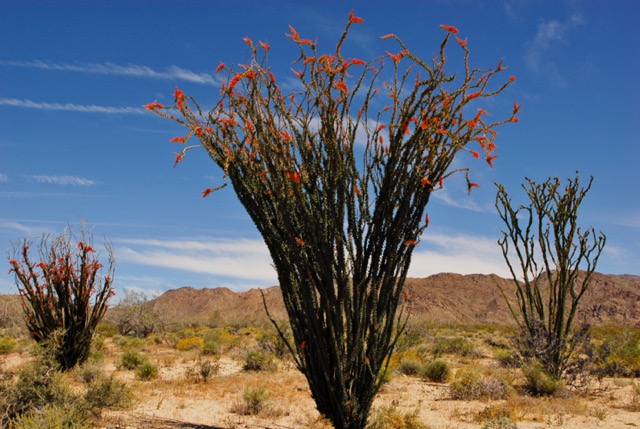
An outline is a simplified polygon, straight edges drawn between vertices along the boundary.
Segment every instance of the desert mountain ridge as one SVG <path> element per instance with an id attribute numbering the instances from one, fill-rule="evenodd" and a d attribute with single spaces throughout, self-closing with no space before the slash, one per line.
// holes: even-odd
<path id="1" fill-rule="evenodd" d="M 514 286 L 511 280 L 494 275 L 477 274 L 465 275 L 449 273 L 442 273 L 423 278 L 407 278 L 405 285 L 406 294 L 409 298 L 408 305 L 413 316 L 422 318 L 438 324 L 491 324 L 506 325 L 514 322 L 499 286 L 504 289 L 509 297 L 515 299 Z M 212 321 L 235 322 L 242 321 L 259 322 L 267 319 L 263 303 L 263 295 L 270 313 L 275 319 L 284 319 L 286 315 L 279 287 L 275 286 L 264 289 L 252 289 L 242 292 L 235 292 L 225 287 L 196 289 L 188 286 L 166 292 L 151 301 L 152 305 L 184 321 Z M 580 303 L 578 321 L 598 325 L 619 325 L 640 327 L 640 275 L 608 275 L 594 272 L 591 285 Z"/>

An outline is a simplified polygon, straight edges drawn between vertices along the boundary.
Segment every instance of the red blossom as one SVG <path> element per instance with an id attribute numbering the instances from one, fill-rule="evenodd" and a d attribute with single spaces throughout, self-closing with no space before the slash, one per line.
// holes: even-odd
<path id="1" fill-rule="evenodd" d="M 474 158 L 478 159 L 479 157 L 479 153 L 475 151 L 471 151 L 471 155 L 472 154 Z"/>
<path id="2" fill-rule="evenodd" d="M 355 18 L 353 8 L 350 12 L 349 17 L 349 22 L 352 23 L 363 23 L 364 21 L 364 19 L 359 17 L 356 17 Z"/>
<path id="3" fill-rule="evenodd" d="M 454 34 L 458 34 L 458 30 L 456 27 L 447 25 L 440 25 L 441 28 L 446 31 L 450 32 Z"/>
<path id="4" fill-rule="evenodd" d="M 478 183 L 474 182 L 469 182 L 467 183 L 468 189 L 469 194 L 470 194 L 473 188 L 476 187 L 480 187 L 480 185 Z"/>
<path id="5" fill-rule="evenodd" d="M 387 51 L 387 55 L 393 60 L 396 65 L 398 64 L 402 57 L 406 55 L 406 51 L 402 51 L 397 54 L 393 54 Z"/>
<path id="6" fill-rule="evenodd" d="M 171 143 L 185 143 L 186 139 L 185 137 L 175 137 L 170 140 Z"/>
<path id="7" fill-rule="evenodd" d="M 486 160 L 490 167 L 494 167 L 493 161 L 496 157 L 497 159 L 497 155 L 488 155 L 486 158 Z"/>
<path id="8" fill-rule="evenodd" d="M 427 212 L 425 215 L 425 227 L 429 227 L 428 226 L 430 222 L 429 214 Z"/>
<path id="9" fill-rule="evenodd" d="M 248 37 L 245 36 L 243 39 L 243 41 L 249 45 L 249 46 L 253 48 L 253 44 L 252 40 Z"/>
<path id="10" fill-rule="evenodd" d="M 335 84 L 335 88 L 339 90 L 345 94 L 348 94 L 348 89 L 346 84 L 342 79 Z"/>
<path id="11" fill-rule="evenodd" d="M 204 198 L 206 197 L 213 192 L 213 189 L 211 188 L 207 188 L 203 191 L 202 192 L 202 197 Z"/>
<path id="12" fill-rule="evenodd" d="M 459 46 L 466 47 L 467 45 L 467 39 L 461 39 L 456 36 L 456 41 L 461 45 Z"/>
<path id="13" fill-rule="evenodd" d="M 425 187 L 427 185 L 431 186 L 432 184 L 432 182 L 426 177 L 422 179 L 421 182 L 422 187 Z"/>
<path id="14" fill-rule="evenodd" d="M 509 82 L 510 81 L 512 82 L 516 80 L 516 77 L 514 76 L 510 76 L 509 78 Z"/>
<path id="15" fill-rule="evenodd" d="M 481 95 L 481 91 L 479 91 L 468 95 L 465 99 L 465 101 L 469 101 L 478 97 Z"/>
<path id="16" fill-rule="evenodd" d="M 353 58 L 355 59 L 352 59 L 351 63 L 355 65 L 366 65 L 366 62 L 362 60 Z"/>
<path id="17" fill-rule="evenodd" d="M 175 153 L 174 167 L 180 163 L 183 159 L 185 154 L 184 152 L 179 152 L 181 153 Z"/>
<path id="18" fill-rule="evenodd" d="M 388 39 L 396 37 L 395 34 L 391 33 L 387 34 L 381 37 L 381 39 Z"/>
<path id="19" fill-rule="evenodd" d="M 449 132 L 445 129 L 437 129 L 436 132 L 438 134 L 445 135 Z"/>
<path id="20" fill-rule="evenodd" d="M 293 173 L 290 172 L 286 173 L 287 177 L 294 182 L 298 183 L 299 181 L 300 183 L 300 174 L 298 173 Z"/>
<path id="21" fill-rule="evenodd" d="M 294 41 L 298 41 L 299 39 L 299 35 L 297 31 L 290 25 L 289 24 L 289 29 L 291 32 L 291 34 L 286 34 L 285 33 L 286 37 L 293 39 Z"/>
<path id="22" fill-rule="evenodd" d="M 404 241 L 404 245 L 407 246 L 415 246 L 419 243 L 416 240 L 412 239 L 408 239 Z"/>
<path id="23" fill-rule="evenodd" d="M 216 69 L 215 72 L 217 74 L 223 69 L 225 68 L 225 64 L 222 62 L 221 62 Z"/>
<path id="24" fill-rule="evenodd" d="M 301 238 L 297 237 L 295 239 L 297 244 L 300 246 L 304 246 L 305 244 L 305 243 Z"/>
<path id="25" fill-rule="evenodd" d="M 164 108 L 164 106 L 156 101 L 154 101 L 154 102 L 146 104 L 144 107 L 149 111 L 160 108 Z"/>
<path id="26" fill-rule="evenodd" d="M 267 43 L 260 41 L 259 40 L 259 45 L 266 51 L 268 51 L 270 49 L 270 45 L 267 44 Z"/>

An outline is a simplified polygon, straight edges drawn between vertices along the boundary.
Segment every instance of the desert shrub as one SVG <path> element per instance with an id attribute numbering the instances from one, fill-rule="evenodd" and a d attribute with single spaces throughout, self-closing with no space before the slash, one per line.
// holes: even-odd
<path id="1" fill-rule="evenodd" d="M 271 355 L 260 350 L 255 350 L 253 351 L 249 351 L 245 356 L 245 361 L 243 365 L 243 370 L 248 371 L 271 371 L 276 369 L 277 365 L 272 355 Z"/>
<path id="2" fill-rule="evenodd" d="M 522 368 L 523 374 L 526 380 L 524 387 L 527 392 L 536 396 L 550 396 L 557 392 L 558 386 L 558 380 L 547 373 L 542 365 L 534 363 L 535 364 L 530 364 Z"/>
<path id="3" fill-rule="evenodd" d="M 149 359 L 141 353 L 136 350 L 128 349 L 121 355 L 120 364 L 121 367 L 128 370 L 132 370 L 137 368 Z"/>
<path id="4" fill-rule="evenodd" d="M 202 350 L 202 354 L 205 355 L 218 355 L 220 352 L 220 348 L 218 344 L 216 342 L 212 341 L 205 341 Z"/>
<path id="5" fill-rule="evenodd" d="M 147 345 L 147 341 L 145 339 L 137 337 L 127 337 L 118 335 L 113 338 L 114 343 L 124 348 L 129 349 L 142 349 Z"/>
<path id="6" fill-rule="evenodd" d="M 258 415 L 267 408 L 269 401 L 269 393 L 261 386 L 252 387 L 254 386 L 245 386 L 241 400 L 236 401 L 232 406 L 230 411 L 233 413 L 243 415 Z"/>
<path id="7" fill-rule="evenodd" d="M 89 418 L 87 412 L 81 408 L 72 404 L 62 405 L 56 405 L 50 404 L 41 409 L 32 409 L 28 412 L 19 416 L 11 422 L 11 429 L 89 429 L 93 426 L 89 424 Z"/>
<path id="8" fill-rule="evenodd" d="M 514 351 L 510 349 L 496 348 L 493 353 L 493 357 L 504 367 L 508 367 L 511 368 L 519 366 L 520 360 L 518 354 Z"/>
<path id="9" fill-rule="evenodd" d="M 186 378 L 193 381 L 197 383 L 201 382 L 206 383 L 212 376 L 216 375 L 219 371 L 219 361 L 213 361 L 206 359 L 208 360 L 199 360 L 192 366 L 187 368 L 185 374 Z"/>
<path id="10" fill-rule="evenodd" d="M 398 370 L 401 374 L 412 376 L 419 374 L 423 366 L 422 362 L 418 359 L 410 356 L 406 356 L 401 358 L 399 363 Z"/>
<path id="11" fill-rule="evenodd" d="M 108 377 L 102 376 L 98 376 L 90 382 L 84 397 L 87 406 L 93 409 L 98 408 L 124 409 L 128 408 L 133 404 L 134 398 L 131 389 L 123 382 L 116 379 L 112 376 Z"/>
<path id="12" fill-rule="evenodd" d="M 16 341 L 12 338 L 2 336 L 4 337 L 0 337 L 0 354 L 7 354 L 11 352 L 15 349 L 16 345 Z"/>
<path id="13" fill-rule="evenodd" d="M 204 346 L 204 340 L 199 337 L 188 337 L 180 340 L 176 345 L 176 349 L 180 351 L 199 350 L 203 350 Z"/>
<path id="14" fill-rule="evenodd" d="M 513 417 L 513 410 L 509 406 L 504 404 L 498 405 L 490 405 L 486 407 L 482 410 L 475 414 L 474 420 L 478 422 L 490 422 L 505 418 L 509 418 L 509 419 Z"/>
<path id="15" fill-rule="evenodd" d="M 396 406 L 392 405 L 387 407 L 382 407 L 374 411 L 367 426 L 367 429 L 427 429 L 427 426 L 419 421 L 417 409 L 411 413 L 403 413 L 398 410 Z"/>
<path id="16" fill-rule="evenodd" d="M 289 351 L 285 342 L 275 330 L 271 329 L 267 331 L 262 333 L 258 337 L 257 341 L 260 348 L 276 357 L 280 359 L 284 358 L 289 352 Z M 284 330 L 283 333 L 285 335 L 290 335 L 290 331 L 286 329 L 286 333 Z"/>
<path id="17" fill-rule="evenodd" d="M 631 328 L 601 328 L 594 331 L 595 344 L 594 351 L 594 367 L 593 371 L 599 376 L 624 377 L 636 377 L 640 376 L 640 330 Z"/>
<path id="18" fill-rule="evenodd" d="M 456 376 L 456 379 L 449 385 L 449 394 L 452 399 L 463 400 L 471 400 L 484 398 L 487 399 L 502 399 L 506 397 L 510 388 L 509 384 L 504 380 L 493 376 L 483 377 L 477 372 L 469 369 L 461 370 Z"/>
<path id="19" fill-rule="evenodd" d="M 85 364 L 77 370 L 76 374 L 78 379 L 84 383 L 89 384 L 96 379 L 102 375 L 102 371 L 99 365 L 93 364 Z"/>
<path id="20" fill-rule="evenodd" d="M 435 356 L 440 356 L 444 354 L 454 354 L 465 357 L 472 357 L 477 355 L 474 345 L 468 338 L 458 336 L 454 337 L 441 337 L 437 338 L 433 347 L 432 352 Z"/>
<path id="21" fill-rule="evenodd" d="M 482 426 L 482 429 L 517 429 L 518 427 L 516 423 L 512 421 L 509 417 L 498 417 L 500 418 L 495 418 L 491 420 Z"/>
<path id="22" fill-rule="evenodd" d="M 137 367 L 135 371 L 136 377 L 141 380 L 148 381 L 152 380 L 157 378 L 159 374 L 159 370 L 158 367 L 147 360 Z"/>
<path id="23" fill-rule="evenodd" d="M 449 379 L 451 372 L 449 364 L 445 361 L 437 359 L 430 362 L 422 366 L 420 373 L 421 377 L 430 381 L 440 383 L 445 382 Z"/>
<path id="24" fill-rule="evenodd" d="M 92 339 L 97 325 L 103 317 L 108 307 L 108 301 L 115 293 L 112 287 L 112 281 L 115 269 L 115 259 L 113 248 L 107 243 L 108 261 L 105 275 L 101 275 L 103 267 L 92 245 L 92 236 L 84 226 L 80 237 L 76 237 L 71 231 L 66 231 L 50 240 L 48 236 L 44 235 L 38 248 L 39 261 L 32 260 L 30 253 L 30 241 L 26 239 L 13 247 L 13 258 L 9 261 L 21 299 L 25 322 L 32 338 L 41 345 L 55 338 L 59 347 L 50 350 L 61 369 L 65 371 L 85 362 L 89 355 Z"/>

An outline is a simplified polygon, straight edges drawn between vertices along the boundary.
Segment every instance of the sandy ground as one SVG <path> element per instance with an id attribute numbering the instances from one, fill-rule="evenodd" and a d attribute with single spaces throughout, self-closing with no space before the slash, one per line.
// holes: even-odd
<path id="1" fill-rule="evenodd" d="M 268 428 L 326 428 L 320 421 L 303 376 L 290 365 L 281 364 L 278 370 L 270 372 L 244 372 L 239 363 L 229 358 L 221 358 L 219 374 L 206 383 L 195 383 L 185 378 L 185 370 L 191 363 L 172 363 L 162 368 L 159 379 L 149 382 L 136 381 L 129 372 L 117 371 L 118 376 L 131 381 L 138 401 L 134 408 L 125 412 L 109 412 L 105 414 L 105 428 Z M 447 399 L 448 385 L 426 382 L 416 378 L 396 374 L 382 389 L 374 404 L 374 409 L 393 405 L 402 413 L 417 413 L 419 420 L 433 429 L 453 429 L 480 428 L 485 423 L 477 416 L 484 410 L 509 405 L 519 428 L 539 428 L 560 427 L 570 429 L 603 428 L 628 428 L 640 426 L 640 408 L 630 380 L 607 380 L 605 384 L 587 395 L 571 395 L 566 398 L 530 398 L 515 394 L 513 399 L 498 401 L 464 401 Z M 270 394 L 266 409 L 257 416 L 244 416 L 233 412 L 234 406 L 242 402 L 242 394 L 246 386 L 261 386 Z"/>

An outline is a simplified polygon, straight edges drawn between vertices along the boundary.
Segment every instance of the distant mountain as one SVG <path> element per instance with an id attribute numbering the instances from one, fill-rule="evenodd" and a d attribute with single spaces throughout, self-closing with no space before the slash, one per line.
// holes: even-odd
<path id="1" fill-rule="evenodd" d="M 436 323 L 485 324 L 513 324 L 512 316 L 498 286 L 502 286 L 510 298 L 514 296 L 512 281 L 493 275 L 464 275 L 444 273 L 424 278 L 410 278 L 406 280 L 407 303 L 413 315 Z M 266 318 L 263 302 L 263 294 L 269 311 L 277 319 L 284 319 L 286 315 L 279 288 L 273 287 L 261 290 L 255 289 L 244 292 L 234 292 L 226 288 L 211 288 L 199 289 L 185 287 L 171 290 L 154 299 L 152 304 L 184 322 L 264 322 Z M 598 325 L 605 324 L 640 326 L 640 275 L 606 275 L 595 273 L 592 279 L 592 284 L 582 300 L 578 320 Z"/>

